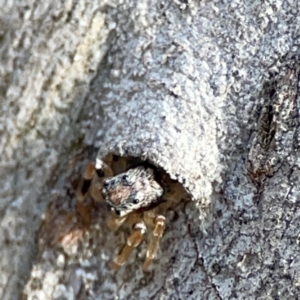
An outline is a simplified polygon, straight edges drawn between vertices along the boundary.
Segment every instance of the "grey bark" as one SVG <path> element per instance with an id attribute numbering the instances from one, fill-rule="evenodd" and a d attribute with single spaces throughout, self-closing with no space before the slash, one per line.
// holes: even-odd
<path id="1" fill-rule="evenodd" d="M 299 294 L 299 188 L 299 67 L 300 21 L 298 1 L 128 1 L 79 2 L 25 3 L 19 2 L 2 4 L 0 13 L 1 93 L 1 186 L 0 263 L 1 269 L 0 294 L 2 299 L 20 299 L 21 292 L 28 299 L 135 299 L 296 299 Z M 135 251 L 126 265 L 117 272 L 109 271 L 108 264 L 124 241 L 122 234 L 114 235 L 104 226 L 105 210 L 100 209 L 92 226 L 84 235 L 82 243 L 63 248 L 52 247 L 51 241 L 55 239 L 56 233 L 40 225 L 42 216 L 47 224 L 47 211 L 67 211 L 74 206 L 73 184 L 87 160 L 95 155 L 97 147 L 101 156 L 110 152 L 120 155 L 140 157 L 162 168 L 184 185 L 192 199 L 176 209 L 177 218 L 170 218 L 158 258 L 149 274 L 143 274 L 141 266 L 145 253 L 145 243 Z M 65 224 L 59 212 L 55 217 Z"/>

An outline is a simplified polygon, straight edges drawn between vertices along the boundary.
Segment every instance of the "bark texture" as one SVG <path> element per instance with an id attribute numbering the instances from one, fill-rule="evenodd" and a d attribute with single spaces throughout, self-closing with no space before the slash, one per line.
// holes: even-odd
<path id="1" fill-rule="evenodd" d="M 0 264 L 1 268 L 0 295 L 2 299 L 19 299 L 22 292 L 26 299 L 296 299 L 300 289 L 299 229 L 300 225 L 299 204 L 299 92 L 300 18 L 298 1 L 106 1 L 84 1 L 47 3 L 5 2 L 0 13 L 1 135 L 1 184 Z M 113 235 L 105 226 L 105 206 L 75 208 L 74 188 L 82 167 L 88 158 L 95 156 L 98 147 L 100 156 L 110 153 L 147 159 L 183 184 L 191 196 L 191 201 L 182 204 L 170 218 L 157 261 L 149 273 L 144 274 L 140 268 L 145 254 L 145 243 L 135 251 L 126 265 L 117 272 L 110 271 L 108 265 L 124 241 L 123 233 Z"/>

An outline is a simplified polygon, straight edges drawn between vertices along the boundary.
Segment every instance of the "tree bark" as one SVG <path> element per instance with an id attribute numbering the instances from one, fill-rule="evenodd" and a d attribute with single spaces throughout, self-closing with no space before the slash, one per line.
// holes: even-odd
<path id="1" fill-rule="evenodd" d="M 216 2 L 208 1 L 104 1 L 100 3 L 80 0 L 76 2 L 42 2 L 5 4 L 0 14 L 1 92 L 1 187 L 0 262 L 1 270 L 0 291 L 1 299 L 20 299 L 22 293 L 26 299 L 161 299 L 294 299 L 298 297 L 300 284 L 298 188 L 299 176 L 299 67 L 300 21 L 298 1 L 262 1 L 256 4 L 245 1 Z M 110 153 L 144 159 L 161 168 L 184 186 L 191 196 L 191 200 L 177 207 L 174 214 L 170 216 L 158 257 L 150 272 L 145 274 L 141 269 L 146 247 L 143 243 L 131 256 L 126 265 L 116 272 L 109 270 L 109 264 L 124 241 L 124 233 L 112 234 L 105 225 L 106 207 L 99 205 L 77 206 L 74 193 L 81 171 L 88 159 L 94 158 L 99 147 L 99 156 Z"/>

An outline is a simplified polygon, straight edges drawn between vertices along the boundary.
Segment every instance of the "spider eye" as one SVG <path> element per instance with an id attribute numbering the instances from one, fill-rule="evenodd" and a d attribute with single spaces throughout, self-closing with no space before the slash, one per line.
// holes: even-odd
<path id="1" fill-rule="evenodd" d="M 106 188 L 109 186 L 109 182 L 108 181 L 104 181 L 103 183 L 103 187 L 107 187 Z"/>
<path id="2" fill-rule="evenodd" d="M 133 204 L 138 204 L 139 203 L 139 199 L 135 199 L 137 198 L 133 199 L 132 203 L 133 201 Z"/>
<path id="3" fill-rule="evenodd" d="M 103 187 L 107 188 L 111 185 L 112 187 L 115 183 L 115 180 L 107 180 L 103 182 Z"/>
<path id="4" fill-rule="evenodd" d="M 119 217 L 120 215 L 120 211 L 116 209 L 115 208 L 115 212 Z"/>
<path id="5" fill-rule="evenodd" d="M 127 181 L 128 180 L 128 176 L 129 175 L 125 174 L 122 176 L 122 180 Z"/>

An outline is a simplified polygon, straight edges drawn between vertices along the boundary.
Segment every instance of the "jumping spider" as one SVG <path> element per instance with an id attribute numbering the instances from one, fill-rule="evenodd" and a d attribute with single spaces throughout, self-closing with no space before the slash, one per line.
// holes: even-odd
<path id="1" fill-rule="evenodd" d="M 165 174 L 157 176 L 157 171 L 149 165 L 131 166 L 128 159 L 108 155 L 104 160 L 96 159 L 95 163 L 91 162 L 87 166 L 84 173 L 83 179 L 77 191 L 77 197 L 78 201 L 83 201 L 89 193 L 95 201 L 105 201 L 111 208 L 111 213 L 107 220 L 107 224 L 110 229 L 115 232 L 122 226 L 128 226 L 132 232 L 128 238 L 126 243 L 114 260 L 112 264 L 112 269 L 117 269 L 123 265 L 129 257 L 132 252 L 142 241 L 145 234 L 149 228 L 152 232 L 146 254 L 146 258 L 143 267 L 144 272 L 149 267 L 156 255 L 160 241 L 166 226 L 166 219 L 164 215 L 170 209 L 177 206 L 181 200 L 187 196 L 186 192 L 180 184 L 172 180 Z"/>

